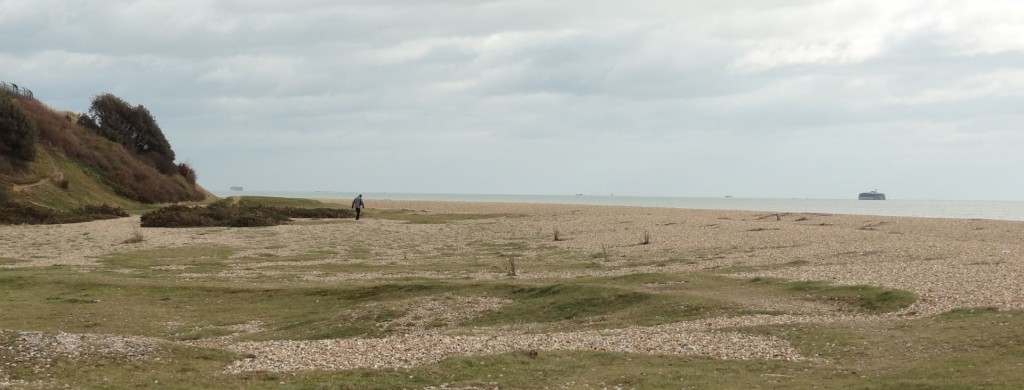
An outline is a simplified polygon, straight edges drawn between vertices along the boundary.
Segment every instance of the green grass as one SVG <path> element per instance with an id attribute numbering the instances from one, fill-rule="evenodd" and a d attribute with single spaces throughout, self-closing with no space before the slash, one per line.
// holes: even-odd
<path id="1" fill-rule="evenodd" d="M 486 296 L 512 299 L 513 303 L 501 310 L 485 314 L 455 327 L 536 325 L 555 331 L 591 328 L 613 328 L 748 314 L 750 310 L 717 292 L 772 295 L 794 299 L 819 299 L 838 294 L 829 284 L 738 280 L 711 274 L 690 273 L 670 274 L 653 273 L 559 281 L 492 281 L 426 280 L 349 282 L 332 285 L 277 282 L 243 283 L 211 283 L 159 277 L 160 271 L 147 270 L 151 260 L 184 263 L 186 256 L 175 256 L 173 250 L 154 250 L 109 257 L 103 263 L 157 276 L 143 279 L 108 273 L 83 273 L 64 267 L 0 270 L 0 329 L 145 335 L 172 340 L 191 340 L 232 335 L 224 326 L 258 320 L 266 325 L 261 332 L 236 337 L 240 340 L 309 339 L 386 336 L 388 332 L 376 324 L 405 315 L 410 299 L 451 296 Z M 228 352 L 166 343 L 157 354 L 161 359 L 132 362 L 114 356 L 85 356 L 58 359 L 45 368 L 8 371 L 13 379 L 54 381 L 81 387 L 133 387 L 218 388 L 414 388 L 441 385 L 536 389 L 566 387 L 705 388 L 812 388 L 826 384 L 840 388 L 1015 388 L 1024 382 L 1019 366 L 1024 356 L 1024 314 L 981 308 L 955 310 L 938 316 L 892 323 L 765 326 L 737 330 L 791 340 L 803 355 L 823 358 L 821 362 L 733 361 L 694 356 L 662 356 L 574 351 L 542 351 L 536 359 L 517 352 L 493 356 L 452 357 L 436 365 L 404 369 L 222 374 L 223 367 L 240 356 Z M 15 358 L 7 347 L 17 342 L 10 332 L 0 332 L 0 364 L 12 364 Z M 231 253 L 224 248 L 185 248 L 193 258 L 219 259 Z"/>
<path id="2" fill-rule="evenodd" d="M 22 260 L 7 258 L 0 257 L 0 265 L 13 265 L 23 261 Z"/>
<path id="3" fill-rule="evenodd" d="M 288 255 L 280 255 L 264 252 L 256 253 L 254 257 L 237 258 L 233 259 L 232 264 L 243 269 L 251 265 L 258 264 L 264 262 L 302 262 L 323 260 L 338 256 L 338 251 L 323 249 L 309 251 L 304 253 Z M 288 267 L 294 269 L 294 265 L 285 265 L 281 267 Z"/>
<path id="4" fill-rule="evenodd" d="M 975 308 L 957 308 L 947 312 L 940 314 L 939 318 L 947 320 L 960 320 L 983 316 L 987 316 L 1000 313 L 998 309 L 993 307 L 979 307 Z"/>
<path id="5" fill-rule="evenodd" d="M 372 250 L 366 246 L 353 244 L 347 248 L 346 253 L 347 258 L 352 259 L 369 259 L 372 255 Z"/>
<path id="6" fill-rule="evenodd" d="M 513 299 L 517 302 L 501 311 L 487 314 L 473 322 L 478 325 L 489 325 L 527 323 L 540 323 L 579 319 L 613 313 L 634 305 L 641 304 L 650 298 L 649 294 L 614 287 L 573 284 L 556 284 L 532 287 L 518 287 L 508 286 L 512 289 L 504 295 Z"/>
<path id="7" fill-rule="evenodd" d="M 875 314 L 895 311 L 908 307 L 917 300 L 917 295 L 909 291 L 894 289 L 889 289 L 873 286 L 862 285 L 846 286 L 836 286 L 820 281 L 808 281 L 788 282 L 767 278 L 755 278 L 750 280 L 751 283 L 774 284 L 779 284 L 790 290 L 805 294 L 810 300 L 829 301 L 846 303 L 859 310 Z"/>
<path id="8" fill-rule="evenodd" d="M 689 388 L 1014 389 L 1024 387 L 1024 313 L 984 307 L 962 308 L 924 318 L 729 328 L 720 331 L 769 336 L 788 341 L 804 356 L 818 360 L 795 362 L 772 360 L 735 361 L 696 356 L 665 356 L 607 352 L 542 350 L 535 359 L 519 351 L 499 355 L 450 357 L 437 364 L 405 369 L 223 373 L 224 366 L 246 357 L 222 350 L 196 347 L 180 343 L 226 336 L 234 341 L 295 340 L 391 336 L 398 332 L 381 324 L 407 316 L 422 301 L 481 297 L 509 299 L 507 306 L 456 323 L 442 318 L 425 318 L 426 327 L 467 335 L 484 328 L 508 334 L 613 329 L 759 314 L 796 314 L 750 305 L 756 300 L 784 303 L 813 302 L 832 313 L 887 313 L 907 307 L 917 298 L 909 292 L 872 286 L 837 286 L 825 282 L 734 278 L 727 273 L 740 268 L 638 273 L 615 276 L 537 279 L 500 276 L 496 267 L 504 256 L 515 255 L 523 270 L 613 269 L 589 254 L 552 245 L 549 236 L 528 237 L 514 233 L 497 241 L 478 240 L 441 248 L 398 243 L 378 249 L 354 240 L 281 252 L 292 247 L 271 242 L 250 248 L 252 255 L 238 258 L 239 248 L 211 245 L 136 250 L 133 246 L 116 244 L 90 268 L 64 266 L 0 269 L 0 366 L 12 380 L 43 381 L 38 388 L 74 388 L 373 389 L 459 387 L 532 389 L 555 388 Z M 154 359 L 138 361 L 110 355 L 86 355 L 48 360 L 16 354 L 17 332 L 9 330 L 151 336 L 164 340 Z M 726 248 L 694 253 L 652 253 L 629 261 L 648 265 L 699 262 L 736 249 Z M 332 280 L 337 272 L 400 273 L 414 271 L 450 272 L 454 277 L 440 278 L 390 276 L 355 280 Z M 403 211 L 392 216 L 443 224 L 467 219 L 444 214 L 424 215 Z M 276 234 L 268 228 L 237 232 L 246 239 L 261 240 Z M 256 322 L 263 325 L 253 333 L 237 334 L 229 326 Z M 459 278 L 459 272 L 495 272 L 494 279 Z M 403 261 L 379 261 L 403 249 L 410 255 Z M 801 267 L 809 263 L 796 260 L 772 267 Z M 19 259 L 0 259 L 0 264 L 18 264 Z M 198 231 L 194 234 L 224 232 L 220 228 Z M 81 235 L 73 240 L 92 240 L 97 235 Z M 244 271 L 252 275 L 225 276 Z"/>
<path id="9" fill-rule="evenodd" d="M 375 209 L 367 209 L 363 211 L 363 217 L 368 218 L 403 221 L 408 223 L 427 224 L 441 224 L 459 221 L 490 219 L 505 217 L 517 217 L 517 215 L 507 214 L 473 214 L 469 213 L 461 214 L 428 213 L 409 210 Z"/>
<path id="10" fill-rule="evenodd" d="M 348 208 L 346 205 L 337 203 L 326 203 L 313 199 L 275 197 L 247 196 L 240 196 L 240 202 L 256 204 L 271 207 L 277 207 L 281 208 L 285 207 L 304 208 L 334 208 L 338 209 L 343 208 Z"/>
<path id="11" fill-rule="evenodd" d="M 235 252 L 233 248 L 214 246 L 198 246 L 196 247 L 187 247 L 156 249 L 115 253 L 100 259 L 101 263 L 113 269 L 160 270 L 164 272 L 211 272 L 226 269 L 229 256 Z M 169 267 L 162 269 L 158 267 Z"/>
<path id="12" fill-rule="evenodd" d="M 165 347 L 159 354 L 160 361 L 129 362 L 117 358 L 90 356 L 57 360 L 41 373 L 26 369 L 13 371 L 13 379 L 59 378 L 58 383 L 70 383 L 77 387 L 149 388 L 302 389 L 373 389 L 422 388 L 447 383 L 449 387 L 490 387 L 524 389 L 563 388 L 663 388 L 730 389 L 763 388 L 794 389 L 832 388 L 855 389 L 1016 389 L 1024 382 L 1019 366 L 1024 351 L 1019 340 L 1024 339 L 1024 323 L 1020 312 L 994 313 L 954 321 L 931 318 L 910 321 L 898 327 L 809 326 L 763 327 L 756 331 L 793 339 L 803 351 L 818 351 L 832 363 L 723 360 L 697 356 L 664 356 L 598 352 L 542 351 L 533 359 L 520 352 L 489 356 L 452 357 L 438 364 L 408 369 L 360 369 L 344 371 L 303 371 L 291 373 L 255 372 L 222 375 L 220 368 L 241 356 L 217 350 L 182 346 Z M 983 342 L 979 332 L 968 329 L 998 327 L 990 338 L 999 342 Z M 12 337 L 0 333 L 0 345 L 12 343 Z M 0 348 L 0 361 L 4 360 L 4 349 Z M 941 344 L 941 350 L 929 347 Z"/>
<path id="13" fill-rule="evenodd" d="M 1020 369 L 1024 354 L 1024 313 L 1017 311 L 1002 312 L 983 308 L 979 309 L 959 309 L 937 316 L 890 323 L 778 326 L 759 328 L 761 332 L 789 339 L 806 354 L 814 354 L 828 359 L 841 381 L 832 383 L 838 388 L 888 389 L 918 388 L 923 389 L 966 389 L 983 388 L 1006 389 L 1020 388 L 1024 383 L 1024 374 Z"/>

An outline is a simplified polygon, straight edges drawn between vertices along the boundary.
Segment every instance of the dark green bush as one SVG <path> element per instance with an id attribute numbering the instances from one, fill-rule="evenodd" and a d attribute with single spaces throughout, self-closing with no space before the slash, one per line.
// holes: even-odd
<path id="1" fill-rule="evenodd" d="M 26 114 L 13 100 L 8 93 L 0 93 L 0 157 L 6 157 L 12 163 L 16 165 L 23 165 L 35 159 L 35 149 L 38 137 L 38 132 L 34 123 Z"/>
<path id="2" fill-rule="evenodd" d="M 187 182 L 195 184 L 197 180 L 197 175 L 195 171 L 189 164 L 185 163 L 179 163 L 177 167 L 178 168 L 178 172 L 181 176 L 185 178 Z"/>
<path id="3" fill-rule="evenodd" d="M 207 215 L 207 210 L 201 207 L 193 207 L 176 205 L 172 205 L 141 215 L 141 227 L 204 227 L 217 226 L 214 219 Z"/>
<path id="4" fill-rule="evenodd" d="M 84 215 L 106 216 L 119 217 L 127 217 L 130 215 L 121 208 L 103 204 L 98 205 L 84 205 L 77 213 Z"/>
<path id="5" fill-rule="evenodd" d="M 80 119 L 79 123 L 84 123 L 87 127 L 91 127 L 105 137 L 114 142 L 120 143 L 132 151 L 142 155 L 153 153 L 160 158 L 151 158 L 165 175 L 170 172 L 162 169 L 175 160 L 175 155 L 169 143 L 151 113 L 142 105 L 133 106 L 122 99 L 110 93 L 106 93 L 95 97 L 90 107 L 91 121 L 92 126 L 87 121 Z"/>
<path id="6" fill-rule="evenodd" d="M 287 207 L 279 209 L 288 217 L 293 218 L 350 218 L 354 217 L 354 212 L 349 209 L 314 208 L 305 208 Z"/>

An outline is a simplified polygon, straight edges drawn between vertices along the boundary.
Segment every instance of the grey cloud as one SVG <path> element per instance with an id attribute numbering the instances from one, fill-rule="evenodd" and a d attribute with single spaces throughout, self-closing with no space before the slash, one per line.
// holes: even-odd
<path id="1" fill-rule="evenodd" d="M 44 101 L 61 109 L 85 110 L 92 95 L 108 91 L 151 109 L 180 155 L 198 169 L 201 182 L 215 189 L 233 185 L 270 189 L 370 189 L 419 192 L 626 193 L 659 195 L 846 196 L 850 186 L 889 187 L 898 193 L 926 196 L 943 182 L 974 186 L 949 196 L 1024 198 L 1024 187 L 1004 185 L 976 172 L 1024 163 L 1012 150 L 1021 117 L 1024 47 L 1016 37 L 1024 9 L 1013 3 L 942 1 L 895 3 L 883 1 L 647 1 L 635 4 L 606 1 L 326 1 L 138 1 L 0 0 L 0 36 L 9 37 L 0 51 L 1 78 L 30 85 Z M 354 177 L 335 169 L 355 164 L 365 167 L 365 174 Z"/>

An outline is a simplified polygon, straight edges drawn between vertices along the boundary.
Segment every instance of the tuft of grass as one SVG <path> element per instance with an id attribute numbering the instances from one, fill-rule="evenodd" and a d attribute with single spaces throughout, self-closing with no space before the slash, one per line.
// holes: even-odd
<path id="1" fill-rule="evenodd" d="M 518 268 L 517 259 L 518 255 L 514 254 L 510 254 L 506 255 L 503 255 L 502 263 L 504 272 L 506 276 L 511 276 L 513 277 L 518 275 Z"/>
<path id="2" fill-rule="evenodd" d="M 554 228 L 553 237 L 554 235 L 554 241 L 561 241 L 562 239 L 560 236 L 560 232 L 558 228 Z"/>
<path id="3" fill-rule="evenodd" d="M 145 240 L 144 236 L 138 227 L 133 227 L 133 231 L 131 235 L 127 239 L 122 242 L 125 244 L 130 244 L 143 242 Z"/>
<path id="4" fill-rule="evenodd" d="M 646 245 L 650 244 L 651 240 L 651 239 L 649 231 L 645 230 L 643 234 L 642 240 L 640 244 L 642 245 Z"/>
<path id="5" fill-rule="evenodd" d="M 593 259 L 598 259 L 598 258 L 602 259 L 606 262 L 608 262 L 610 258 L 608 249 L 606 244 L 602 244 L 601 249 L 601 251 L 595 253 L 590 256 Z"/>

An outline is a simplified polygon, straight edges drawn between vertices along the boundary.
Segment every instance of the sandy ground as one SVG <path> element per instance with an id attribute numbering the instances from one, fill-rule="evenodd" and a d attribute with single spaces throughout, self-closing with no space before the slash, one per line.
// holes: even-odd
<path id="1" fill-rule="evenodd" d="M 253 229 L 142 229 L 145 241 L 132 244 L 123 243 L 138 227 L 138 217 L 68 225 L 44 226 L 0 226 L 0 268 L 35 267 L 63 264 L 87 270 L 97 265 L 97 258 L 113 252 L 198 245 L 227 245 L 240 250 L 233 256 L 247 259 L 263 255 L 285 256 L 306 253 L 312 248 L 331 248 L 338 253 L 332 258 L 312 262 L 350 261 L 352 245 L 368 248 L 370 255 L 360 260 L 370 264 L 388 264 L 398 271 L 332 274 L 312 273 L 304 277 L 311 282 L 402 277 L 497 279 L 507 277 L 499 272 L 460 271 L 457 267 L 429 271 L 401 270 L 403 264 L 415 264 L 419 259 L 446 251 L 471 253 L 470 243 L 530 243 L 551 247 L 578 258 L 599 258 L 606 267 L 545 271 L 529 267 L 540 250 L 524 249 L 518 278 L 567 278 L 580 276 L 723 269 L 727 267 L 774 268 L 733 273 L 738 277 L 766 276 L 797 280 L 824 280 L 839 284 L 864 284 L 909 290 L 921 297 L 912 307 L 888 316 L 915 317 L 939 313 L 958 307 L 997 307 L 1003 309 L 1024 309 L 1024 222 L 843 215 L 569 205 L 376 200 L 366 199 L 370 208 L 362 220 L 317 224 L 299 224 Z M 257 356 L 232 366 L 232 371 L 405 366 L 430 363 L 449 355 L 491 353 L 528 348 L 617 350 L 699 354 L 729 358 L 803 359 L 785 341 L 716 331 L 724 327 L 768 323 L 873 320 L 828 314 L 810 307 L 782 307 L 794 315 L 702 320 L 699 324 L 682 323 L 622 331 L 531 334 L 503 338 L 492 335 L 450 335 L 408 332 L 392 339 L 246 343 L 217 340 L 199 341 Z M 395 209 L 426 213 L 472 213 L 501 214 L 494 218 L 458 221 L 442 224 L 414 224 L 374 218 L 374 209 Z M 259 263 L 211 276 L 244 279 L 258 275 L 273 275 L 273 271 L 262 271 Z M 353 354 L 338 351 L 363 350 L 378 360 L 343 361 Z M 289 350 L 307 350 L 313 343 L 322 355 L 290 358 Z M 770 308 L 781 303 L 745 297 L 752 307 Z M 691 350 L 663 349 L 672 345 L 687 345 Z M 437 353 L 437 345 L 450 347 L 452 351 Z M 413 339 L 429 345 L 418 350 Z M 656 340 L 649 346 L 637 340 Z M 552 240 L 557 229 L 561 240 Z M 429 358 L 416 357 L 429 351 Z"/>
<path id="2" fill-rule="evenodd" d="M 732 266 L 763 266 L 799 262 L 800 266 L 737 274 L 741 277 L 765 276 L 799 280 L 824 280 L 839 284 L 866 284 L 910 290 L 920 295 L 922 300 L 913 310 L 925 315 L 965 306 L 994 306 L 1007 309 L 1024 309 L 1024 227 L 1024 222 L 1006 221 L 731 211 L 625 207 L 405 201 L 375 201 L 376 207 L 455 213 L 503 213 L 528 215 L 521 219 L 510 218 L 506 226 L 471 224 L 474 229 L 485 230 L 487 235 L 524 235 L 551 237 L 555 228 L 567 239 L 554 244 L 575 251 L 597 254 L 606 248 L 620 258 L 678 259 L 681 254 L 696 264 L 679 264 L 677 268 L 710 269 Z M 651 244 L 637 245 L 648 232 Z"/>

